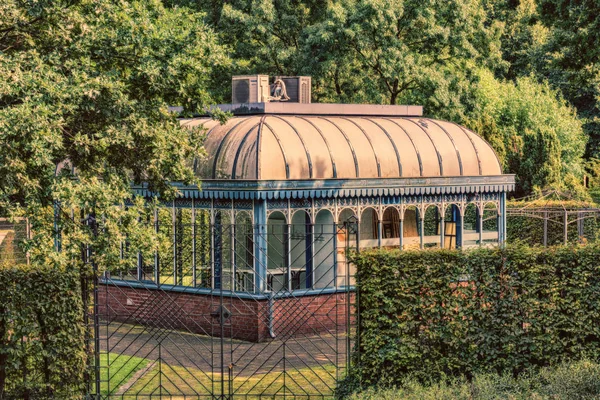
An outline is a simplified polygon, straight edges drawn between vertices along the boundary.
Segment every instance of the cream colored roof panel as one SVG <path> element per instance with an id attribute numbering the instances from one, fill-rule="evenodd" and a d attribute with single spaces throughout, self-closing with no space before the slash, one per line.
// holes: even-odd
<path id="1" fill-rule="evenodd" d="M 213 175 L 214 179 L 229 179 L 233 177 L 233 167 L 236 157 L 240 150 L 240 146 L 244 143 L 244 138 L 258 126 L 261 118 L 255 117 L 253 118 L 236 118 L 237 122 L 231 130 L 223 129 L 216 130 L 208 136 L 206 142 L 218 141 L 219 145 L 213 158 Z"/>
<path id="2" fill-rule="evenodd" d="M 277 116 L 272 116 L 265 119 L 263 123 L 266 128 L 274 135 L 278 145 L 273 148 L 263 147 L 261 157 L 268 157 L 279 148 L 285 155 L 285 159 L 289 173 L 286 179 L 310 179 L 310 170 L 309 155 L 306 147 L 300 135 L 294 125 L 290 121 L 294 118 L 284 118 Z M 267 171 L 263 169 L 263 174 Z"/>
<path id="3" fill-rule="evenodd" d="M 369 139 L 369 141 L 373 148 L 380 170 L 380 174 L 381 178 L 396 177 L 400 176 L 400 171 L 401 167 L 398 152 L 392 139 L 382 127 L 371 120 L 364 118 L 355 118 L 355 123 L 358 124 Z"/>
<path id="4" fill-rule="evenodd" d="M 323 135 L 309 122 L 299 116 L 287 118 L 294 127 L 306 147 L 311 163 L 311 171 L 313 179 L 326 179 L 333 176 L 333 164 L 331 150 Z"/>
<path id="5" fill-rule="evenodd" d="M 444 128 L 435 121 L 430 119 L 418 119 L 416 121 L 421 128 L 428 133 L 442 160 L 442 176 L 462 176 L 462 168 L 460 155 L 451 136 L 449 134 Z"/>
<path id="6" fill-rule="evenodd" d="M 484 139 L 467 129 L 453 123 L 424 118 L 384 116 L 352 116 L 284 115 L 264 114 L 232 117 L 224 126 L 207 118 L 188 119 L 181 122 L 185 127 L 204 127 L 207 131 L 205 145 L 207 157 L 197 162 L 196 174 L 202 179 L 269 180 L 378 178 L 502 175 L 500 163 L 494 151 Z"/>
<path id="7" fill-rule="evenodd" d="M 469 136 L 457 125 L 446 121 L 436 121 L 436 123 L 444 128 L 446 132 L 450 135 L 460 155 L 463 175 L 468 176 L 473 176 L 480 175 L 480 162 L 473 142 Z"/>
<path id="8" fill-rule="evenodd" d="M 399 176 L 404 177 L 417 177 L 421 176 L 421 164 L 420 155 L 417 148 L 414 144 L 409 135 L 393 121 L 386 118 L 369 118 L 369 120 L 378 125 L 382 130 L 386 134 L 392 139 L 393 146 L 397 151 L 401 170 Z"/>
<path id="9" fill-rule="evenodd" d="M 280 144 L 277 138 L 268 126 L 264 125 L 261 128 L 260 141 L 258 145 L 258 179 L 263 179 L 267 175 L 269 180 L 282 180 L 289 179 L 289 174 L 287 160 L 287 155 L 284 148 Z"/>
<path id="10" fill-rule="evenodd" d="M 332 122 L 346 137 L 349 145 L 351 145 L 355 154 L 358 167 L 358 177 L 369 176 L 377 177 L 379 173 L 378 161 L 372 145 L 368 137 L 354 121 L 358 118 L 331 117 L 327 119 Z"/>
<path id="11" fill-rule="evenodd" d="M 258 133 L 261 126 L 257 124 L 248 134 L 241 145 L 234 161 L 232 169 L 236 174 L 231 176 L 234 179 L 239 176 L 243 176 L 248 177 L 245 179 L 256 179 L 257 175 L 257 159 Z"/>
<path id="12" fill-rule="evenodd" d="M 399 129 L 404 131 L 417 149 L 420 156 L 422 169 L 422 176 L 428 176 L 430 177 L 442 175 L 441 169 L 440 158 L 428 131 L 423 129 L 413 120 L 400 118 L 390 118 L 391 121 L 398 125 Z"/>
<path id="13" fill-rule="evenodd" d="M 311 122 L 315 128 L 321 131 L 329 144 L 329 148 L 335 163 L 335 174 L 328 178 L 357 178 L 357 168 L 355 151 L 353 146 L 348 142 L 347 138 L 339 128 L 327 118 L 323 117 L 304 117 L 305 120 Z"/>

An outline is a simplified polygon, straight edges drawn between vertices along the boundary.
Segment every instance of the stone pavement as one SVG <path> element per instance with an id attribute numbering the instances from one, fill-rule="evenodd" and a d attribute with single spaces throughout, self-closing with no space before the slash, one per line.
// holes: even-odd
<path id="1" fill-rule="evenodd" d="M 277 338 L 261 343 L 246 342 L 227 338 L 223 339 L 161 328 L 126 324 L 118 322 L 101 322 L 100 331 L 101 351 L 128 355 L 153 360 L 159 360 L 169 365 L 196 369 L 204 372 L 228 374 L 231 365 L 235 377 L 250 377 L 254 375 L 272 372 L 308 369 L 324 369 L 346 364 L 346 333 L 320 335 L 279 339 Z"/>

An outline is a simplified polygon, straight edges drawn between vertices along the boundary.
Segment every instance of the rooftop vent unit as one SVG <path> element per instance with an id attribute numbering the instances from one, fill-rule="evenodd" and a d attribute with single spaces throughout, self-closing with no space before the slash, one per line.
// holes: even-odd
<path id="1" fill-rule="evenodd" d="M 306 104 L 311 103 L 311 77 L 307 76 L 299 76 L 295 77 L 281 76 L 275 77 L 272 85 L 269 85 L 269 77 L 265 75 L 232 76 L 232 104 L 260 103 L 277 102 L 302 103 Z"/>
<path id="2" fill-rule="evenodd" d="M 244 76 L 232 76 L 232 104 L 247 103 L 259 103 L 268 102 L 270 93 L 269 78 L 267 75 L 248 75 Z"/>
<path id="3" fill-rule="evenodd" d="M 274 81 L 281 80 L 285 84 L 287 95 L 289 98 L 288 102 L 305 103 L 311 103 L 311 76 L 297 76 L 293 77 L 283 76 L 277 76 Z"/>

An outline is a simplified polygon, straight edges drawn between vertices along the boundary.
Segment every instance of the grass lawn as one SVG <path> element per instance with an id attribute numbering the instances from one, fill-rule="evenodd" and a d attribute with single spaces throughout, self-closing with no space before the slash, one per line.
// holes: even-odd
<path id="1" fill-rule="evenodd" d="M 233 393 L 242 395 L 246 398 L 257 398 L 261 395 L 286 395 L 315 396 L 332 395 L 336 384 L 335 375 L 336 371 L 333 365 L 323 367 L 307 368 L 288 371 L 284 374 L 280 372 L 273 372 L 262 374 L 257 374 L 250 377 L 237 377 L 231 381 L 231 388 Z M 158 395 L 158 387 L 162 387 L 162 395 L 169 395 L 174 399 L 180 397 L 212 394 L 221 395 L 221 375 L 217 373 L 205 372 L 191 368 L 187 368 L 162 364 L 160 368 L 155 365 L 140 379 L 131 387 L 127 394 L 145 396 Z M 225 378 L 224 393 L 229 394 L 229 381 Z"/>
<path id="2" fill-rule="evenodd" d="M 457 378 L 425 385 L 408 377 L 401 386 L 395 389 L 371 388 L 350 397 L 349 400 L 499 400 L 503 399 L 510 400 L 596 400 L 600 399 L 600 364 L 590 361 L 577 361 L 551 367 L 545 367 L 537 371 L 523 374 L 515 378 L 511 375 L 485 374 L 476 375 L 471 381 L 461 378 Z"/>
<path id="3" fill-rule="evenodd" d="M 306 368 L 284 372 L 273 372 L 255 375 L 248 377 L 237 377 L 230 382 L 225 378 L 224 392 L 229 394 L 230 386 L 233 394 L 242 394 L 246 398 L 257 398 L 261 395 L 273 396 L 286 394 L 291 395 L 326 397 L 331 397 L 336 384 L 336 369 L 333 364 L 320 367 Z M 134 382 L 130 388 L 122 393 L 126 399 L 132 396 L 141 399 L 156 396 L 160 393 L 168 396 L 172 399 L 185 398 L 192 396 L 220 395 L 222 393 L 220 373 L 203 372 L 197 369 L 156 363 Z M 146 367 L 152 360 L 104 352 L 101 356 L 101 394 L 105 396 L 118 393 L 120 387 L 127 383 L 136 372 Z"/>
<path id="4" fill-rule="evenodd" d="M 104 396 L 116 393 L 119 388 L 120 387 L 129 381 L 134 373 L 146 367 L 151 361 L 143 358 L 142 358 L 112 353 L 102 353 L 100 356 L 100 364 L 101 394 Z"/>

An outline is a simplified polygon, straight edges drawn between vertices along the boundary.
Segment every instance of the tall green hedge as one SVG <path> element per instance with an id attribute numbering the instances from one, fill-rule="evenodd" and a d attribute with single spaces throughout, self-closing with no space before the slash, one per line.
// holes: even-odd
<path id="1" fill-rule="evenodd" d="M 585 357 L 596 360 L 600 357 L 600 246 L 541 248 L 519 247 L 500 249 L 481 249 L 465 252 L 445 250 L 418 251 L 372 251 L 355 255 L 353 259 L 357 266 L 358 307 L 360 312 L 358 345 L 356 350 L 354 376 L 360 378 L 364 385 L 381 384 L 397 384 L 408 374 L 427 380 L 449 375 L 469 376 L 481 372 L 518 373 L 527 369 Z"/>
<path id="2" fill-rule="evenodd" d="M 68 271 L 61 268 L 18 265 L 20 266 L 0 266 L 0 399 L 82 398 L 86 360 L 80 272 Z"/>

